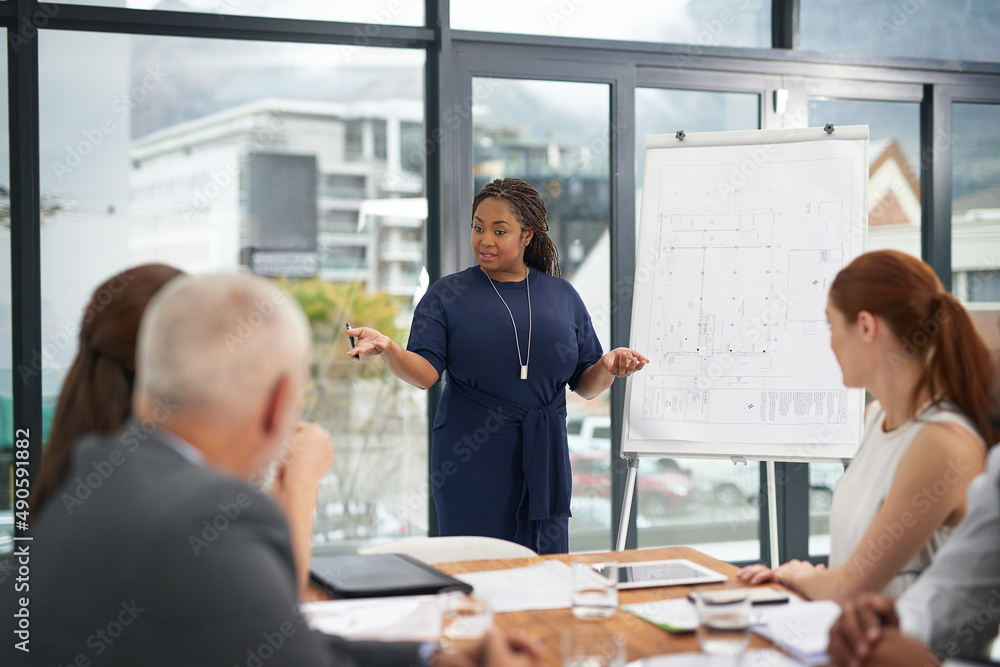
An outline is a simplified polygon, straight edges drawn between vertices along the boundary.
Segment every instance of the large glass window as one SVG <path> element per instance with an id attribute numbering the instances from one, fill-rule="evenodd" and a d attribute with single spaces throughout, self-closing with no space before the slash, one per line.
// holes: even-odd
<path id="1" fill-rule="evenodd" d="M 281 281 L 305 307 L 313 329 L 316 360 L 304 418 L 318 422 L 334 435 L 338 460 L 320 489 L 314 537 L 316 551 L 354 550 L 361 542 L 427 533 L 425 394 L 390 375 L 380 360 L 358 362 L 348 359 L 344 323 L 374 326 L 404 342 L 423 258 L 423 224 L 427 214 L 421 175 L 402 167 L 399 127 L 403 122 L 422 125 L 422 51 L 362 49 L 347 58 L 339 47 L 49 31 L 40 33 L 40 154 L 43 215 L 41 236 L 43 339 L 52 343 L 43 361 L 45 402 L 54 402 L 76 348 L 75 337 L 84 304 L 95 286 L 121 268 L 145 262 L 164 262 L 193 273 L 246 267 Z M 399 255 L 395 237 L 406 237 L 409 254 Z M 393 215 L 370 215 L 392 203 Z M 371 405 L 394 406 L 391 410 L 371 411 Z"/>
<path id="2" fill-rule="evenodd" d="M 667 3 L 654 0 L 626 0 L 611 7 L 605 3 L 576 0 L 511 0 L 505 3 L 502 11 L 484 11 L 482 3 L 475 0 L 453 0 L 451 8 L 451 24 L 454 29 L 509 33 L 621 40 L 631 40 L 687 44 L 690 51 L 677 57 L 682 59 L 703 54 L 705 47 L 723 46 L 770 47 L 770 0 L 720 0 L 712 3 L 695 0 L 675 0 Z"/>
<path id="3" fill-rule="evenodd" d="M 759 540 L 760 464 L 755 462 L 734 465 L 733 461 L 666 457 L 640 460 L 636 486 L 638 509 L 638 543 L 640 547 L 687 544 L 724 560 L 752 560 L 760 557 Z M 645 137 L 650 134 L 671 134 L 681 129 L 692 132 L 760 129 L 760 97 L 754 94 L 640 88 L 636 92 L 637 217 L 641 200 L 645 157 Z"/>
<path id="4" fill-rule="evenodd" d="M 980 334 L 994 354 L 1000 353 L 1000 130 L 996 125 L 1000 120 L 1000 105 L 970 104 L 953 104 L 952 109 L 953 156 L 952 247 L 952 291 L 967 308 Z"/>
<path id="5" fill-rule="evenodd" d="M 378 25 L 408 25 L 415 26 L 424 24 L 424 2 L 417 0 L 354 0 L 350 2 L 328 2 L 321 0 L 186 0 L 182 1 L 143 0 L 56 0 L 67 4 L 107 6 L 205 13 L 217 15 L 221 20 L 234 15 L 352 22 L 368 24 L 374 27 L 358 30 L 355 46 L 364 46 L 374 37 L 378 36 Z"/>
<path id="6" fill-rule="evenodd" d="M 852 53 L 958 59 L 977 61 L 1000 61 L 1000 5 L 993 2 L 932 2 L 921 0 L 801 0 L 801 45 L 803 49 Z"/>
<path id="7" fill-rule="evenodd" d="M 809 126 L 820 126 L 830 123 L 836 125 L 869 125 L 868 250 L 895 249 L 920 257 L 921 252 L 920 145 L 920 111 L 918 103 L 815 98 L 808 101 Z M 810 522 L 809 554 L 815 556 L 829 554 L 829 511 L 832 493 L 844 470 L 841 462 L 811 463 L 809 468 L 810 488 L 809 512 Z"/>
<path id="8" fill-rule="evenodd" d="M 494 178 L 517 177 L 536 187 L 545 202 L 550 235 L 557 245 L 563 277 L 572 283 L 585 302 L 604 350 L 608 350 L 610 341 L 610 245 L 608 231 L 610 208 L 609 155 L 609 86 L 600 84 L 494 79 L 474 79 L 473 89 L 477 104 L 473 107 L 474 187 L 476 192 Z M 570 457 L 574 489 L 570 530 L 570 550 L 605 550 L 609 547 L 612 518 L 610 491 L 610 391 L 589 402 L 568 391 Z"/>
<path id="9" fill-rule="evenodd" d="M 895 249 L 920 257 L 921 202 L 920 196 L 920 111 L 918 103 L 836 99 L 810 99 L 808 103 L 809 126 L 838 125 L 869 125 L 868 250 Z"/>

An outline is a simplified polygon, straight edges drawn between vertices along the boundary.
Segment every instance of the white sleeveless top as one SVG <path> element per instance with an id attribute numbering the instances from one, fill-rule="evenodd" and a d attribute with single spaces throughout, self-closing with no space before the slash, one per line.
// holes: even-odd
<path id="1" fill-rule="evenodd" d="M 830 528 L 831 550 L 829 561 L 831 567 L 842 567 L 848 562 L 885 499 L 894 478 L 899 461 L 922 426 L 928 422 L 952 422 L 971 432 L 985 449 L 985 445 L 972 422 L 955 403 L 946 401 L 928 408 L 915 420 L 889 433 L 882 432 L 885 414 L 878 401 L 873 401 L 867 412 L 863 437 L 858 451 L 835 490 L 830 511 Z M 897 597 L 916 580 L 917 576 L 928 566 L 951 532 L 951 527 L 940 526 L 930 540 L 890 582 L 882 593 Z M 882 538 L 883 544 L 874 543 L 863 547 L 861 553 L 868 562 L 874 564 L 888 546 L 894 526 L 890 526 L 890 535 Z M 921 497 L 914 500 L 913 515 L 918 516 L 922 507 L 928 507 L 932 499 Z"/>

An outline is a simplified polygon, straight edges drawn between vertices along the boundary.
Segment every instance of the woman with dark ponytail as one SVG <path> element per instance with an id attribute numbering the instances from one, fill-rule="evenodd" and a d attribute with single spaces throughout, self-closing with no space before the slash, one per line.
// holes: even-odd
<path id="1" fill-rule="evenodd" d="M 131 414 L 132 391 L 135 374 L 135 349 L 139 322 L 147 304 L 161 287 L 183 272 L 164 264 L 147 264 L 128 269 L 113 276 L 97 287 L 84 311 L 79 336 L 79 349 L 66 377 L 59 397 L 38 475 L 33 485 L 32 514 L 37 517 L 42 507 L 53 498 L 65 480 L 71 465 L 73 448 L 78 438 L 87 433 L 116 433 Z"/>
<path id="2" fill-rule="evenodd" d="M 406 349 L 374 329 L 363 327 L 345 332 L 359 339 L 350 356 L 381 355 L 391 372 L 415 386 L 428 389 L 448 370 L 448 377 L 434 423 L 430 476 L 441 535 L 483 535 L 518 542 L 540 553 L 568 552 L 568 522 L 571 485 L 566 428 L 565 386 L 589 399 L 602 393 L 618 377 L 625 377 L 642 368 L 649 360 L 634 350 L 622 347 L 604 354 L 582 300 L 570 284 L 560 278 L 557 248 L 548 235 L 545 205 L 535 188 L 517 178 L 495 179 L 473 198 L 471 243 L 478 265 L 435 281 L 416 308 Z"/>
<path id="3" fill-rule="evenodd" d="M 830 569 L 794 560 L 772 571 L 761 564 L 744 568 L 739 577 L 753 584 L 775 579 L 812 599 L 825 598 L 845 602 L 864 592 L 883 592 L 896 598 L 923 571 L 965 513 L 966 486 L 984 467 L 986 449 L 995 442 L 990 389 L 992 374 L 991 357 L 963 307 L 943 287 L 931 268 L 919 259 L 897 251 L 878 251 L 859 256 L 838 274 L 830 288 L 826 313 L 831 329 L 831 345 L 848 387 L 864 387 L 876 399 L 867 407 L 862 444 L 834 494 L 830 518 Z"/>

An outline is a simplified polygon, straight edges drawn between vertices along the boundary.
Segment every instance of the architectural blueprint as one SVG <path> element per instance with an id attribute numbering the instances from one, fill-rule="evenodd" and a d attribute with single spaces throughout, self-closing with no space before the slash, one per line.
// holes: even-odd
<path id="1" fill-rule="evenodd" d="M 659 138 L 667 147 L 647 148 L 632 329 L 633 346 L 652 360 L 648 367 L 630 378 L 627 441 L 645 441 L 634 451 L 659 450 L 658 440 L 712 443 L 711 453 L 778 456 L 784 444 L 795 448 L 787 458 L 827 457 L 827 445 L 856 445 L 860 436 L 861 400 L 858 390 L 846 390 L 829 344 L 829 331 L 824 312 L 828 287 L 838 271 L 863 250 L 866 224 L 867 128 L 846 128 L 837 141 L 817 130 L 690 135 L 682 142 L 672 136 Z M 745 143 L 717 145 L 726 139 Z M 797 142 L 803 135 L 817 139 Z"/>

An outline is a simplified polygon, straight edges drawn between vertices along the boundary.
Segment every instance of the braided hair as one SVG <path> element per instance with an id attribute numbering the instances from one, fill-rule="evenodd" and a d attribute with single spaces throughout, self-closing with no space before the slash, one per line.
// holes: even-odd
<path id="1" fill-rule="evenodd" d="M 488 198 L 495 198 L 507 202 L 524 228 L 531 229 L 534 234 L 524 253 L 524 261 L 528 265 L 556 277 L 562 276 L 558 259 L 558 249 L 548 234 L 545 205 L 537 190 L 524 181 L 516 178 L 502 178 L 488 183 L 474 198 L 472 210 L 474 221 L 475 212 L 483 201 Z"/>

